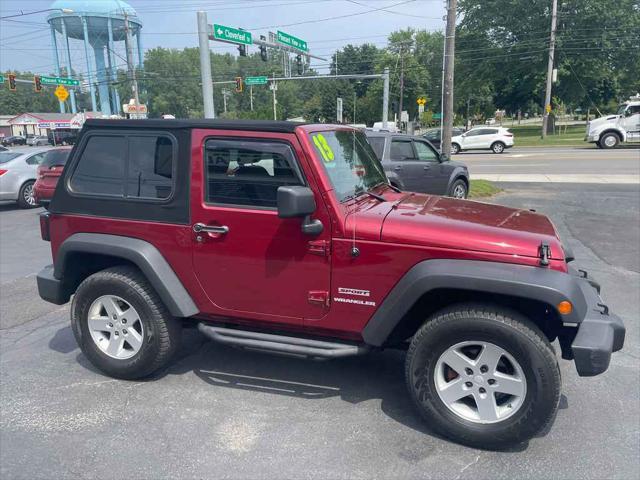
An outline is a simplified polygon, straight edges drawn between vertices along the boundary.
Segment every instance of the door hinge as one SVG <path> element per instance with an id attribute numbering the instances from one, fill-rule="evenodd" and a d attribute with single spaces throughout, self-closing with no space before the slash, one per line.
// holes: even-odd
<path id="1" fill-rule="evenodd" d="M 308 249 L 309 253 L 322 256 L 328 256 L 330 252 L 330 242 L 326 240 L 317 240 L 313 241 L 308 241 Z"/>
<path id="2" fill-rule="evenodd" d="M 325 307 L 329 307 L 329 295 L 328 291 L 308 291 L 308 303 L 313 304 L 320 305 Z"/>

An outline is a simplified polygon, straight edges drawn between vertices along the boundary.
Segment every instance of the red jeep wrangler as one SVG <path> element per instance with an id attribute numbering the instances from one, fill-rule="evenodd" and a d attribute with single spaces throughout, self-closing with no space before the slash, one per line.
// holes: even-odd
<path id="1" fill-rule="evenodd" d="M 560 372 L 551 342 L 558 339 L 564 359 L 574 359 L 579 376 L 594 376 L 607 370 L 612 352 L 622 349 L 626 329 L 600 298 L 599 285 L 584 272 L 571 269 L 572 256 L 547 217 L 530 211 L 457 199 L 404 192 L 391 187 L 363 133 L 347 127 L 276 122 L 200 120 L 88 120 L 70 157 L 48 211 L 41 216 L 42 238 L 51 241 L 54 262 L 37 275 L 40 297 L 60 305 L 72 299 L 71 324 L 79 346 L 94 365 L 111 376 L 128 379 L 147 376 L 166 365 L 178 346 L 182 324 L 195 322 L 201 332 L 217 342 L 257 350 L 323 359 L 358 355 L 384 348 L 406 348 L 406 381 L 411 398 L 432 427 L 462 443 L 494 449 L 529 439 L 553 421 L 560 399 Z"/>

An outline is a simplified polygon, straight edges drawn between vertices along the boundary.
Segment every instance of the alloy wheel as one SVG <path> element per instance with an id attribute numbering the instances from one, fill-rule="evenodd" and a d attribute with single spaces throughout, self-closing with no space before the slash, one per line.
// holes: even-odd
<path id="1" fill-rule="evenodd" d="M 91 305 L 88 312 L 88 326 L 91 337 L 98 348 L 104 353 L 110 357 L 121 360 L 129 359 L 138 353 L 143 345 L 144 333 L 144 327 L 137 312 L 133 306 L 120 297 L 112 295 L 98 297 Z"/>
<path id="2" fill-rule="evenodd" d="M 452 195 L 454 198 L 462 199 L 466 198 L 466 189 L 464 185 L 465 184 L 459 183 L 457 184 L 456 184 L 453 190 Z"/>
<path id="3" fill-rule="evenodd" d="M 485 424 L 500 422 L 514 415 L 523 404 L 527 390 L 525 377 L 521 367 L 511 354 L 497 345 L 482 341 L 467 341 L 453 345 L 442 354 L 436 363 L 434 375 L 435 386 L 440 399 L 449 410 L 462 419 L 476 423 Z"/>
<path id="4" fill-rule="evenodd" d="M 35 206 L 36 202 L 34 194 L 34 185 L 35 184 L 31 183 L 27 185 L 26 185 L 23 190 L 23 197 L 26 203 L 30 206 Z"/>

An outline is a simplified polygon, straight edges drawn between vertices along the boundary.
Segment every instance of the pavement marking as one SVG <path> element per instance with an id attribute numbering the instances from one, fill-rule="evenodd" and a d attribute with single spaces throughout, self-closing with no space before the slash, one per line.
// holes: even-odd
<path id="1" fill-rule="evenodd" d="M 546 175 L 540 174 L 480 174 L 472 175 L 472 179 L 479 179 L 497 182 L 537 183 L 574 183 L 597 184 L 640 184 L 640 175 L 608 175 L 586 174 L 550 174 Z"/>
<path id="2" fill-rule="evenodd" d="M 514 168 L 538 166 L 550 166 L 550 163 L 525 163 L 519 164 L 521 163 L 513 164 L 495 163 L 493 164 L 473 164 L 473 168 L 484 167 L 514 167 Z"/>

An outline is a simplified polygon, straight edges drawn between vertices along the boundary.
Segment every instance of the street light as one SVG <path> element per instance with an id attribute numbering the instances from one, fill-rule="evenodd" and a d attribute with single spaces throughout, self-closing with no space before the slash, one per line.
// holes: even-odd
<path id="1" fill-rule="evenodd" d="M 48 8 L 50 9 L 45 9 L 36 11 L 28 12 L 22 12 L 22 10 L 20 14 L 5 16 L 0 17 L 0 20 L 17 17 L 29 15 L 46 12 L 53 11 L 60 11 L 64 14 L 70 14 L 74 13 L 74 10 L 66 8 Z"/>

